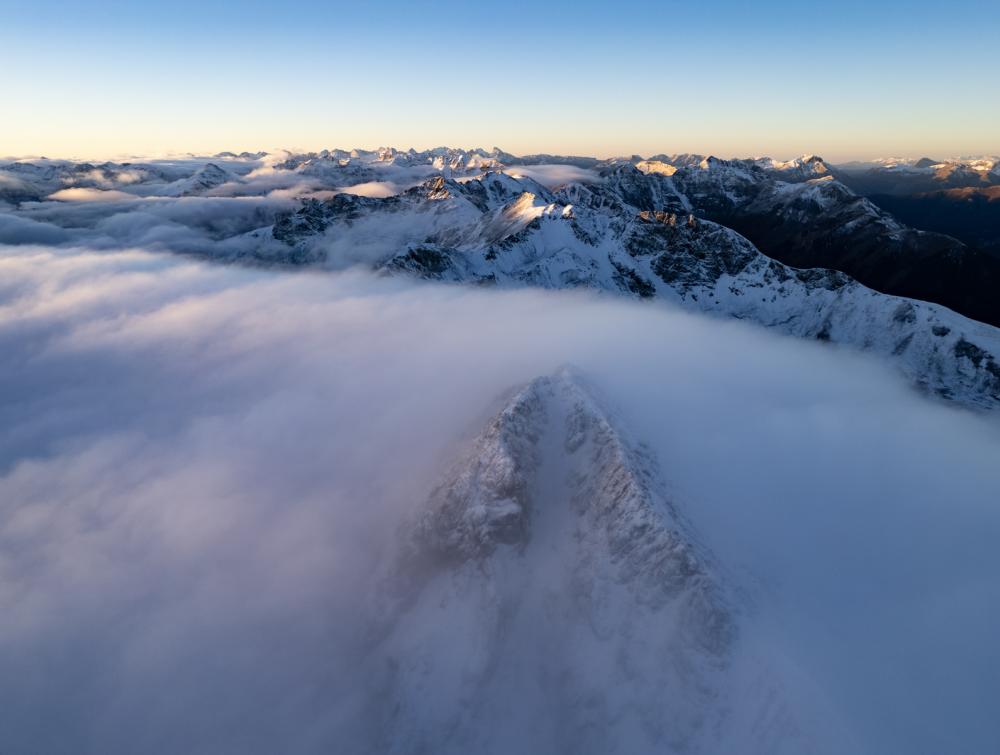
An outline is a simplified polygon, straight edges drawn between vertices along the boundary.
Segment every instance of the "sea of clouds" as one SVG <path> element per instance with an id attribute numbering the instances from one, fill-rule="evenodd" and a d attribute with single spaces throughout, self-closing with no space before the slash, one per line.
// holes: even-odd
<path id="1" fill-rule="evenodd" d="M 402 523 L 421 505 L 462 437 L 475 430 L 502 391 L 571 362 L 585 371 L 655 455 L 682 508 L 753 605 L 757 624 L 829 698 L 871 753 L 991 753 L 1000 749 L 1000 655 L 995 640 L 1000 621 L 1000 426 L 997 421 L 920 397 L 882 364 L 851 352 L 774 335 L 744 324 L 685 314 L 662 304 L 626 302 L 578 292 L 490 291 L 377 278 L 358 272 L 273 272 L 214 265 L 141 247 L 39 242 L 0 247 L 0 704 L 0 751 L 15 753 L 338 752 L 338 737 L 366 680 L 356 672 L 360 611 L 377 565 L 392 557 Z M 216 223 L 207 199 L 141 210 L 169 229 L 178 212 Z M 102 202 L 73 204 L 85 237 L 109 218 L 88 213 Z M 145 239 L 139 222 L 116 238 Z"/>
<path id="2" fill-rule="evenodd" d="M 406 191 L 437 172 L 428 164 L 400 165 L 367 160 L 342 167 L 337 161 L 315 160 L 300 163 L 306 157 L 285 151 L 251 159 L 199 158 L 151 159 L 134 163 L 109 163 L 83 170 L 78 163 L 58 160 L 0 161 L 0 245 L 40 244 L 99 249 L 138 248 L 228 259 L 248 253 L 264 258 L 287 253 L 287 247 L 270 239 L 267 230 L 279 214 L 298 209 L 302 199 L 326 200 L 340 192 L 379 199 Z M 550 188 L 572 181 L 599 181 L 596 172 L 570 165 L 539 164 L 513 167 L 506 171 L 514 176 L 531 178 Z M 367 245 L 380 250 L 397 247 L 394 238 L 400 234 L 387 226 L 390 221 L 383 215 L 361 239 L 351 239 L 352 249 L 338 249 L 329 258 L 356 260 L 369 254 L 358 250 Z M 205 169 L 223 171 L 223 182 L 205 187 L 190 183 Z M 453 172 L 456 179 L 467 180 L 482 175 L 478 168 Z"/>

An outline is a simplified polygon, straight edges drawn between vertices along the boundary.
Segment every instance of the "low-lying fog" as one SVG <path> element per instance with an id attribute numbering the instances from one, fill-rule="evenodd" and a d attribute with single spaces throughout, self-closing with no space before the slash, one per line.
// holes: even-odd
<path id="1" fill-rule="evenodd" d="M 337 721 L 365 679 L 346 677 L 356 616 L 376 563 L 388 557 L 404 517 L 423 501 L 463 434 L 476 430 L 498 393 L 571 362 L 591 376 L 637 438 L 651 445 L 681 507 L 753 606 L 756 631 L 766 632 L 828 696 L 864 746 L 874 753 L 1000 752 L 1000 649 L 1000 424 L 919 396 L 882 364 L 837 348 L 785 338 L 743 324 L 689 315 L 660 304 L 633 303 L 573 292 L 472 290 L 345 273 L 273 273 L 210 265 L 140 250 L 97 251 L 25 244 L 0 248 L 0 712 L 0 752 L 337 752 Z"/>

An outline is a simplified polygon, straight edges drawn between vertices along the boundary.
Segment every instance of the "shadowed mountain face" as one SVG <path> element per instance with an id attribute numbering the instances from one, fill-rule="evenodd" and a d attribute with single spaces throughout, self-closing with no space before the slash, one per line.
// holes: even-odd
<path id="1" fill-rule="evenodd" d="M 766 255 L 795 267 L 834 268 L 881 292 L 939 303 L 974 319 L 1000 326 L 1000 299 L 994 295 L 1000 283 L 1000 260 L 985 252 L 968 246 L 952 236 L 914 229 L 886 211 L 906 202 L 898 199 L 883 208 L 853 191 L 829 174 L 801 181 L 799 172 L 766 170 L 746 161 L 717 161 L 697 167 L 684 167 L 671 176 L 697 212 L 746 236 Z M 963 222 L 957 218 L 932 228 L 922 221 L 916 227 L 949 232 Z M 980 222 L 989 227 L 988 215 L 1000 219 L 1000 214 L 987 205 Z M 912 211 L 907 219 L 919 220 Z"/>
<path id="2" fill-rule="evenodd" d="M 991 257 L 1000 257 L 1000 157 L 943 161 L 923 158 L 914 162 L 892 161 L 872 165 L 854 164 L 839 166 L 835 171 L 837 178 L 856 192 L 869 198 L 878 206 L 914 228 L 952 236 L 968 246 Z M 961 279 L 949 281 L 948 288 L 964 286 L 970 290 L 976 289 L 975 277 L 981 276 L 995 284 L 996 268 L 979 254 L 971 253 L 965 264 L 966 270 Z M 969 304 L 949 305 L 964 312 L 963 306 L 976 307 L 971 294 Z M 995 323 L 995 315 L 991 312 L 982 318 Z M 983 295 L 977 291 L 973 297 L 979 301 Z"/>
<path id="3" fill-rule="evenodd" d="M 897 195 L 877 194 L 871 196 L 872 201 L 904 222 L 914 227 L 955 237 L 971 247 L 996 258 L 1000 258 L 1000 185 L 987 188 L 975 188 L 971 187 L 901 196 Z"/>
<path id="4" fill-rule="evenodd" d="M 866 195 L 883 195 L 908 196 L 916 194 L 965 188 L 986 188 L 1000 185 L 1000 157 L 986 157 L 977 159 L 937 160 L 925 157 L 913 162 L 903 161 L 884 161 L 874 164 L 854 163 L 836 167 L 837 177 L 859 193 Z"/>
<path id="5" fill-rule="evenodd" d="M 959 226 L 968 227 L 965 215 L 979 214 L 987 229 L 1000 219 L 1000 212 L 986 205 L 970 212 L 946 199 L 928 200 L 888 197 L 883 207 L 898 217 L 938 233 L 891 229 L 856 206 L 831 212 L 802 199 L 776 205 L 760 203 L 724 211 L 707 211 L 705 215 L 743 234 L 766 254 L 791 266 L 803 268 L 822 267 L 843 271 L 863 284 L 885 293 L 939 303 L 976 320 L 1000 327 L 1000 299 L 996 295 L 1000 281 L 1000 258 L 945 235 Z M 938 221 L 927 222 L 928 214 Z"/>

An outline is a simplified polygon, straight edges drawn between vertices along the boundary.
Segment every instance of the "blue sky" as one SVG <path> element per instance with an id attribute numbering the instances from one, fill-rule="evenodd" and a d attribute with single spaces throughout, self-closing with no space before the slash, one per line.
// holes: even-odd
<path id="1" fill-rule="evenodd" d="M 832 159 L 894 155 L 1000 153 L 998 66 L 994 51 L 1000 32 L 1000 2 L 977 0 L 950 2 L 791 2 L 787 0 L 685 2 L 435 2 L 190 2 L 71 2 L 0 0 L 0 84 L 5 94 L 0 129 L 0 153 L 93 156 L 226 149 L 458 145 L 605 155 L 684 151 L 787 156 L 814 151 Z"/>

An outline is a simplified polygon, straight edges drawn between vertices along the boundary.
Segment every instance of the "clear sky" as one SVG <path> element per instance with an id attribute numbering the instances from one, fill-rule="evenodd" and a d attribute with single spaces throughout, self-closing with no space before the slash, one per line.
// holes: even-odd
<path id="1" fill-rule="evenodd" d="M 767 154 L 782 158 L 812 151 L 834 160 L 887 156 L 1000 154 L 1000 0 L 840 0 L 686 0 L 435 2 L 384 0 L 377 2 L 222 0 L 72 0 L 0 0 L 0 154 L 86 157 L 271 148 L 485 146 L 522 153 L 541 151 L 600 155 L 689 151 L 731 155 Z"/>

